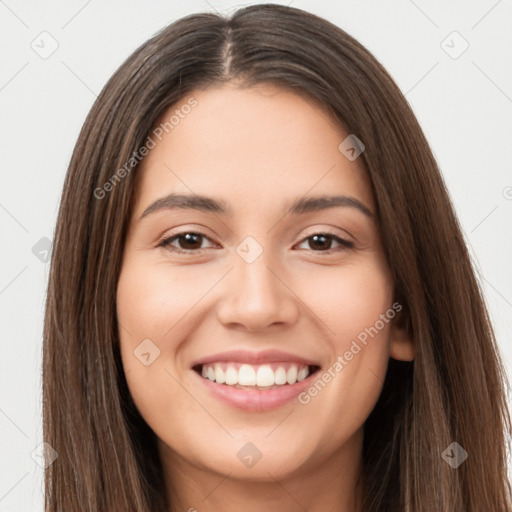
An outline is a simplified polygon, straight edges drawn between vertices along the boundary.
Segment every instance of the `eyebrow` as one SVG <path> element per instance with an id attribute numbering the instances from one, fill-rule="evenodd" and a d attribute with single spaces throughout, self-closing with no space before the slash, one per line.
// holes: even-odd
<path id="1" fill-rule="evenodd" d="M 201 195 L 176 194 L 172 193 L 164 197 L 158 199 L 146 208 L 139 219 L 139 221 L 151 214 L 162 210 L 189 209 L 225 215 L 231 215 L 232 211 L 228 204 L 224 201 Z M 373 217 L 373 213 L 369 208 L 356 198 L 350 196 L 340 195 L 329 196 L 325 195 L 315 196 L 302 197 L 295 200 L 287 210 L 287 214 L 303 214 L 327 209 L 337 207 L 350 207 L 356 209 L 369 217 Z"/>

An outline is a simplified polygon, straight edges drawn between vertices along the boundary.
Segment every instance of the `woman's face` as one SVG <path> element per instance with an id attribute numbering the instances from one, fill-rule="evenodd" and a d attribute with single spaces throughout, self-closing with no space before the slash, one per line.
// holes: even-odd
<path id="1" fill-rule="evenodd" d="M 160 451 L 167 465 L 257 480 L 280 479 L 312 471 L 328 462 L 358 461 L 362 444 L 362 427 L 381 393 L 389 357 L 412 360 L 414 348 L 397 324 L 395 315 L 401 306 L 394 303 L 394 286 L 379 236 L 374 199 L 361 159 L 338 148 L 348 135 L 321 107 L 292 93 L 268 85 L 242 89 L 229 85 L 194 91 L 162 116 L 167 129 L 156 129 L 137 178 L 135 204 L 124 253 L 117 294 L 122 362 L 130 392 L 140 413 L 158 437 Z"/>

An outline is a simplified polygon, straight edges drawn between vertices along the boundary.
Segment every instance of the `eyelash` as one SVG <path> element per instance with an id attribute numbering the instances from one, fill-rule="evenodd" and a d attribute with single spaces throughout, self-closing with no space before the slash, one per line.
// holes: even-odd
<path id="1" fill-rule="evenodd" d="M 185 254 L 197 253 L 201 254 L 204 249 L 187 249 L 189 250 L 174 247 L 169 245 L 174 241 L 188 234 L 192 234 L 200 236 L 210 240 L 208 236 L 200 232 L 192 231 L 185 231 L 162 239 L 158 245 L 158 247 L 163 247 L 173 252 Z M 351 249 L 354 247 L 354 243 L 327 231 L 322 231 L 308 236 L 301 240 L 300 245 L 311 238 L 317 235 L 322 235 L 333 239 L 341 245 L 340 247 L 332 249 L 315 251 L 316 250 L 310 249 L 314 252 L 329 254 L 333 252 Z"/>

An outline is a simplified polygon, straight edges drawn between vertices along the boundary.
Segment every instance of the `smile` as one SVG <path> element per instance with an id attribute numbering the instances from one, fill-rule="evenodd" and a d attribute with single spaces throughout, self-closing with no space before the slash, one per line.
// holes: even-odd
<path id="1" fill-rule="evenodd" d="M 263 390 L 285 385 L 292 385 L 305 379 L 314 371 L 314 367 L 309 365 L 302 365 L 295 363 L 275 363 L 258 365 L 244 364 L 233 362 L 219 362 L 211 364 L 204 364 L 201 368 L 201 376 L 213 382 L 241 388 L 250 388 Z"/>
<path id="2" fill-rule="evenodd" d="M 200 382 L 210 394 L 225 404 L 243 410 L 255 412 L 261 412 L 277 408 L 292 400 L 311 384 L 312 376 L 319 370 L 320 366 L 304 359 L 273 351 L 268 351 L 263 353 L 256 354 L 244 352 L 231 352 L 217 355 L 195 363 L 192 367 Z"/>

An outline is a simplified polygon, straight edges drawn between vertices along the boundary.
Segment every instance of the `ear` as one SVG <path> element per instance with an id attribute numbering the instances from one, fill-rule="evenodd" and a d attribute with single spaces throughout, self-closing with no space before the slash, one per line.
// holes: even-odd
<path id="1" fill-rule="evenodd" d="M 408 314 L 405 309 L 401 309 L 391 321 L 390 338 L 390 357 L 403 361 L 412 361 L 415 356 L 415 346 L 408 319 Z"/>

